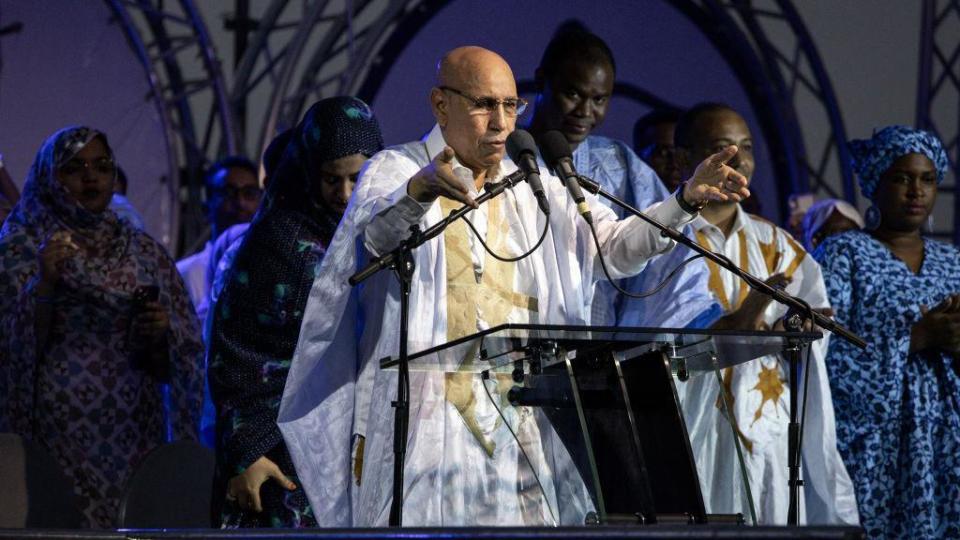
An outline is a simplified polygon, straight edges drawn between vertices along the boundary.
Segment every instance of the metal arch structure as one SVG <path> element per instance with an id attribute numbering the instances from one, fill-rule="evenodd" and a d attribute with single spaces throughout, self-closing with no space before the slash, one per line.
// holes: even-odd
<path id="1" fill-rule="evenodd" d="M 832 87 L 809 33 L 789 0 L 669 0 L 671 4 L 694 22 L 724 56 L 742 82 L 761 121 L 761 128 L 770 146 L 782 203 L 781 214 L 786 215 L 786 194 L 807 191 L 855 201 L 855 192 L 845 145 L 846 135 Z M 266 9 L 247 53 L 240 64 L 231 96 L 235 104 L 268 79 L 272 84 L 268 108 L 256 145 L 261 151 L 276 131 L 295 125 L 306 101 L 336 94 L 352 94 L 370 100 L 375 96 L 391 64 L 418 32 L 450 0 L 347 0 L 343 3 L 320 0 L 300 4 L 300 19 L 294 23 L 281 23 L 283 13 L 295 11 L 290 0 L 273 0 Z M 829 129 L 823 140 L 814 140 L 813 130 L 806 133 L 795 109 L 799 100 L 812 98 L 821 106 Z M 274 52 L 267 47 L 272 33 L 286 29 L 290 36 Z M 768 38 L 772 34 L 794 40 L 786 47 Z"/>
<path id="2" fill-rule="evenodd" d="M 205 26 L 192 0 L 169 1 L 157 0 L 105 0 L 133 50 L 143 65 L 151 91 L 147 97 L 156 103 L 164 130 L 167 149 L 169 173 L 166 179 L 169 191 L 182 206 L 174 210 L 170 230 L 163 240 L 173 252 L 192 251 L 207 238 L 208 228 L 203 210 L 203 172 L 210 162 L 227 153 L 236 153 L 237 137 L 218 59 Z"/>
<path id="3" fill-rule="evenodd" d="M 856 205 L 856 191 L 846 143 L 847 137 L 838 103 L 827 73 L 814 42 L 795 7 L 789 0 L 701 0 L 702 4 L 718 15 L 725 25 L 736 24 L 751 41 L 753 49 L 762 60 L 764 72 L 779 108 L 786 130 L 783 135 L 793 152 L 787 159 L 797 160 L 789 166 L 794 170 L 790 185 L 794 193 L 810 192 L 819 196 L 844 199 Z M 804 129 L 804 123 L 797 115 L 797 104 L 802 100 L 811 100 L 818 104 L 829 130 L 820 134 Z"/>
<path id="4" fill-rule="evenodd" d="M 328 96 L 350 94 L 359 95 L 367 74 L 381 63 L 379 54 L 385 41 L 394 33 L 399 24 L 435 11 L 446 2 L 431 0 L 361 0 L 294 2 L 287 0 L 271 0 L 256 17 L 256 29 L 235 72 L 230 96 L 232 109 L 238 114 L 245 109 L 246 100 L 255 95 L 266 99 L 267 105 L 263 119 L 248 124 L 261 126 L 254 141 L 254 133 L 247 132 L 245 144 L 253 145 L 259 156 L 276 133 L 295 125 L 306 103 Z"/>
<path id="5" fill-rule="evenodd" d="M 952 197 L 953 221 L 946 227 L 936 223 L 932 235 L 960 243 L 960 199 L 957 192 L 957 182 L 960 178 L 960 0 L 924 0 L 922 9 L 920 51 L 916 113 L 916 127 L 933 132 L 940 138 L 946 148 L 953 174 L 953 182 L 946 182 L 939 187 L 940 196 Z"/>

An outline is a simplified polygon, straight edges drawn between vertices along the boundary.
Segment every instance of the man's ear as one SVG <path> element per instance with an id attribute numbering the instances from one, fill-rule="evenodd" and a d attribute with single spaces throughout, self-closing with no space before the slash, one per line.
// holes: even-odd
<path id="1" fill-rule="evenodd" d="M 437 87 L 432 87 L 429 97 L 431 108 L 438 125 L 442 128 L 446 126 L 449 116 L 448 108 L 449 104 L 443 91 Z"/>

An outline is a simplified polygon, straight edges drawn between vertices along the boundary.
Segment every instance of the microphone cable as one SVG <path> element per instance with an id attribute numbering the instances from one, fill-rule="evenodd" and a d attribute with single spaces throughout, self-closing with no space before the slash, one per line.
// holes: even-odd
<path id="1" fill-rule="evenodd" d="M 604 273 L 607 279 L 618 292 L 628 297 L 641 299 L 649 297 L 658 293 L 688 264 L 704 256 L 702 254 L 698 254 L 686 259 L 675 267 L 662 281 L 651 290 L 639 293 L 633 293 L 622 288 L 610 275 L 600 244 L 595 227 L 593 223 L 588 223 L 596 247 L 599 260 Z"/>
<path id="2" fill-rule="evenodd" d="M 508 257 L 497 254 L 485 241 L 472 222 L 464 215 L 462 218 L 467 224 L 481 244 L 487 253 L 502 262 L 518 262 L 528 257 L 539 248 L 545 239 L 549 230 L 550 224 L 550 216 L 545 214 L 545 222 L 539 238 L 536 244 L 528 251 L 516 257 Z M 509 188 L 512 192 L 512 187 Z"/>
<path id="3" fill-rule="evenodd" d="M 544 241 L 549 229 L 549 217 L 546 218 L 544 225 L 537 243 L 528 251 L 516 257 L 506 257 L 498 254 L 493 251 L 484 240 L 471 221 L 464 216 L 463 219 L 466 222 L 488 254 L 492 256 L 496 259 L 503 262 L 517 262 L 530 256 L 533 252 L 537 250 Z"/>
<path id="4" fill-rule="evenodd" d="M 800 424 L 800 428 L 798 436 L 797 450 L 800 454 L 798 457 L 798 463 L 802 464 L 802 453 L 804 433 L 806 424 L 807 400 L 808 395 L 810 366 L 813 343 L 808 343 L 806 349 L 806 357 L 801 366 L 803 370 L 803 389 L 801 411 L 799 420 Z M 806 312 L 814 326 L 812 330 L 816 329 L 812 316 L 814 309 L 806 302 L 801 299 L 806 309 Z M 799 514 L 799 505 L 798 507 L 798 516 Z"/>

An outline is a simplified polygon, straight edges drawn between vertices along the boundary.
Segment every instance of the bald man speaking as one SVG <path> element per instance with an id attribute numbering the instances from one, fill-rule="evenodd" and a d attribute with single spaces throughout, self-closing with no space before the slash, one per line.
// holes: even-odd
<path id="1" fill-rule="evenodd" d="M 463 204 L 476 208 L 466 215 L 476 232 L 460 220 L 413 252 L 415 266 L 410 302 L 408 351 L 420 351 L 504 323 L 590 325 L 590 308 L 595 283 L 604 277 L 590 231 L 559 179 L 541 170 L 551 211 L 549 232 L 540 248 L 517 263 L 502 262 L 486 253 L 479 238 L 500 256 L 517 257 L 535 246 L 546 221 L 530 188 L 524 183 L 478 207 L 474 201 L 486 182 L 496 182 L 517 169 L 505 156 L 505 142 L 527 104 L 518 97 L 513 73 L 503 57 L 480 47 L 460 47 L 449 52 L 439 61 L 436 85 L 428 93 L 436 125 L 425 139 L 390 148 L 373 156 L 361 175 L 348 209 L 311 290 L 298 345 L 286 386 L 278 420 L 320 526 L 382 526 L 388 523 L 391 500 L 393 420 L 392 401 L 396 399 L 396 372 L 378 368 L 380 359 L 399 354 L 399 286 L 393 273 L 382 272 L 353 290 L 345 281 L 372 257 L 388 253 L 410 234 L 411 225 L 426 229 Z M 404 476 L 403 525 L 535 525 L 580 524 L 593 504 L 552 429 L 527 407 L 511 407 L 504 396 L 510 385 L 465 371 L 451 373 L 411 372 L 411 408 Z M 674 247 L 659 232 L 635 217 L 618 220 L 613 212 L 588 195 L 601 250 L 614 280 L 637 274 L 649 259 Z M 703 161 L 694 176 L 673 196 L 645 211 L 670 227 L 683 227 L 709 200 L 737 200 L 748 195 L 746 179 L 725 164 L 737 151 L 733 146 Z"/>

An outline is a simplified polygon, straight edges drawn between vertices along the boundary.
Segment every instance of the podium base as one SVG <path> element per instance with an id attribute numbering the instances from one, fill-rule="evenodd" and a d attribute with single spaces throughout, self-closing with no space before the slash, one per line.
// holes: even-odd
<path id="1" fill-rule="evenodd" d="M 659 525 L 626 527 L 609 525 L 581 527 L 460 527 L 438 528 L 324 529 L 263 529 L 229 530 L 199 529 L 105 530 L 101 531 L 60 529 L 54 530 L 0 529 L 0 539 L 37 540 L 126 540 L 130 538 L 166 540 L 233 539 L 266 540 L 323 540 L 330 539 L 347 540 L 406 539 L 410 538 L 456 540 L 474 538 L 489 540 L 552 540 L 595 539 L 599 540 L 636 539 L 748 539 L 820 539 L 853 540 L 865 538 L 862 529 L 855 527 L 834 527 L 822 526 L 800 527 L 758 527 L 707 524 L 703 525 Z"/>

